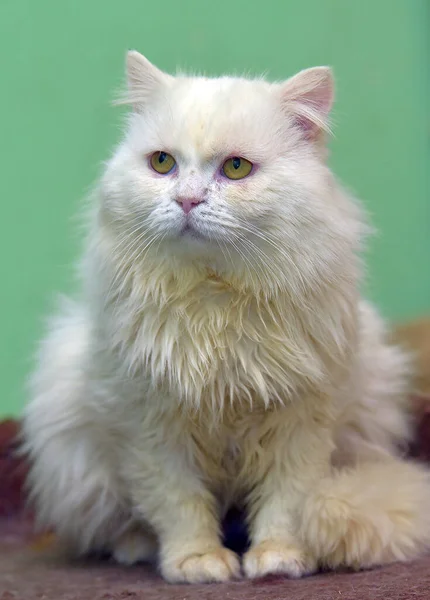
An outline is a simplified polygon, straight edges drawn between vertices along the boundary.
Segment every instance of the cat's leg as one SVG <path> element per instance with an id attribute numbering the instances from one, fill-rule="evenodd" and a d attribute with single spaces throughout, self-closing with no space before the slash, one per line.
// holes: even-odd
<path id="1" fill-rule="evenodd" d="M 194 492 L 181 486 L 173 488 L 169 487 L 168 494 L 177 501 L 168 500 L 157 515 L 153 515 L 159 524 L 158 531 L 160 542 L 160 568 L 163 575 L 168 581 L 198 583 L 227 581 L 240 575 L 240 565 L 238 557 L 230 550 L 222 546 L 219 529 L 219 516 L 213 505 L 213 500 L 208 494 L 200 492 Z"/>
<path id="2" fill-rule="evenodd" d="M 145 527 L 140 523 L 134 522 L 112 542 L 110 550 L 114 559 L 119 563 L 128 566 L 141 562 L 153 562 L 157 559 L 158 545 L 156 537 L 153 533 L 149 531 L 149 527 Z"/>
<path id="3" fill-rule="evenodd" d="M 289 408 L 274 416 L 273 433 L 269 447 L 265 448 L 264 455 L 270 463 L 260 465 L 264 475 L 254 489 L 249 501 L 249 514 L 251 547 L 244 557 L 244 571 L 248 578 L 255 578 L 277 573 L 296 578 L 314 572 L 317 567 L 317 558 L 310 545 L 300 535 L 301 515 L 305 499 L 314 484 L 330 472 L 330 456 L 333 448 L 330 410 L 325 416 L 322 399 L 313 416 L 297 414 L 295 407 Z"/>
<path id="4" fill-rule="evenodd" d="M 356 568 L 367 568 L 397 561 L 404 561 L 414 559 L 430 547 L 430 472 L 424 467 L 394 458 L 373 462 L 363 463 L 355 467 L 345 468 L 318 483 L 304 502 L 302 524 L 303 537 L 314 551 L 322 564 L 331 567 L 346 566 Z"/>
<path id="5" fill-rule="evenodd" d="M 30 469 L 27 483 L 35 511 L 37 521 L 41 527 L 53 529 L 60 543 L 72 554 L 82 554 L 95 551 L 114 551 L 120 558 L 125 559 L 124 538 L 119 538 L 128 530 L 131 519 L 127 491 L 118 475 L 113 448 L 108 445 L 106 427 L 97 422 L 96 414 L 90 408 L 92 394 L 100 393 L 101 386 L 93 380 L 90 386 L 87 371 L 91 361 L 88 351 L 88 326 L 78 307 L 71 307 L 66 313 L 57 319 L 42 346 L 38 363 L 31 387 L 32 397 L 24 412 L 22 428 L 23 448 L 29 459 Z M 141 559 L 144 544 L 141 539 L 139 555 Z M 127 563 L 132 553 L 128 551 Z M 146 533 L 141 529 L 141 538 Z"/>
<path id="6" fill-rule="evenodd" d="M 182 433 L 182 424 L 175 432 L 175 427 L 166 423 L 164 433 L 162 421 L 158 421 L 157 436 L 153 434 L 155 428 L 148 423 L 140 425 L 144 433 L 137 459 L 126 459 L 124 468 L 130 487 L 135 512 L 148 522 L 156 533 L 159 544 L 159 565 L 163 577 L 170 582 L 220 582 L 225 581 L 240 575 L 240 565 L 238 557 L 231 551 L 223 547 L 221 539 L 219 507 L 212 493 L 205 488 L 201 474 L 193 463 L 195 451 L 187 445 L 191 442 Z"/>

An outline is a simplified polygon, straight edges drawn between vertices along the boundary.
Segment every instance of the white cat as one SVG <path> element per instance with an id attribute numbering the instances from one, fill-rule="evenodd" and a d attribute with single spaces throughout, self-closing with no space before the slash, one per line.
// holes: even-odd
<path id="1" fill-rule="evenodd" d="M 360 299 L 360 245 L 366 230 L 360 209 L 334 178 L 325 162 L 325 137 L 333 96 L 333 80 L 329 68 L 311 68 L 282 83 L 224 77 L 217 79 L 166 75 L 135 51 L 128 54 L 128 101 L 133 107 L 122 143 L 108 162 L 97 192 L 82 272 L 82 292 L 77 303 L 65 303 L 42 347 L 24 420 L 24 433 L 32 464 L 29 483 L 39 522 L 52 527 L 74 553 L 107 549 L 123 564 L 157 557 L 163 576 L 170 581 L 223 581 L 240 574 L 240 559 L 220 542 L 220 519 L 229 505 L 237 502 L 246 508 L 252 544 L 243 561 L 244 575 L 252 578 L 275 572 L 297 577 L 314 571 L 318 565 L 363 567 L 416 557 L 430 542 L 430 483 L 427 471 L 400 458 L 400 449 L 410 432 L 406 393 L 408 362 L 400 349 L 385 344 L 383 324 L 371 306 Z"/>

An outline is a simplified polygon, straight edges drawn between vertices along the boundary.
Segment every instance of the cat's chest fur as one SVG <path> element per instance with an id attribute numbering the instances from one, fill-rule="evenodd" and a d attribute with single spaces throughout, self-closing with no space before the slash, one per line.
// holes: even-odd
<path id="1" fill-rule="evenodd" d="M 289 413 L 289 408 L 272 406 L 268 409 L 261 407 L 252 409 L 248 406 L 229 404 L 217 420 L 211 421 L 210 415 L 205 415 L 205 409 L 184 418 L 182 434 L 184 437 L 182 443 L 187 446 L 192 445 L 194 461 L 209 488 L 226 504 L 239 498 L 253 486 L 254 478 L 258 479 L 262 477 L 267 458 L 275 449 L 277 436 L 282 435 L 285 439 L 289 434 L 289 424 L 282 424 Z"/>
<path id="2" fill-rule="evenodd" d="M 244 399 L 252 403 L 256 400 L 268 403 L 273 399 L 288 395 L 306 380 L 318 374 L 319 367 L 305 337 L 300 334 L 297 318 L 289 312 L 290 325 L 287 320 L 288 307 L 279 302 L 266 300 L 260 301 L 250 294 L 239 292 L 217 278 L 209 277 L 190 288 L 185 294 L 172 295 L 166 302 L 150 296 L 129 325 L 130 345 L 134 360 L 142 365 L 146 374 L 156 386 L 160 386 L 178 397 L 197 406 L 205 399 L 211 406 L 221 407 L 224 403 Z"/>

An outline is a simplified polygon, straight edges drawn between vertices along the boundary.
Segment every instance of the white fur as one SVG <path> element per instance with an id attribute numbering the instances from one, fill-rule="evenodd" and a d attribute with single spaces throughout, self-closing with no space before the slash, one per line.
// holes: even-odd
<path id="1" fill-rule="evenodd" d="M 314 570 L 317 564 L 363 566 L 414 558 L 430 541 L 430 525 L 427 514 L 430 486 L 427 473 L 401 459 L 399 450 L 410 434 L 406 395 L 408 361 L 399 349 L 386 344 L 380 316 L 358 295 L 361 280 L 360 247 L 366 229 L 360 208 L 338 184 L 325 164 L 324 134 L 334 91 L 329 69 L 306 70 L 285 83 L 273 84 L 260 80 L 171 77 L 158 70 L 135 52 L 128 57 L 129 101 L 133 107 L 123 141 L 107 165 L 96 198 L 82 270 L 82 296 L 78 302 L 65 304 L 43 343 L 24 420 L 25 447 L 32 461 L 29 483 L 40 524 L 53 526 L 72 551 L 109 550 L 125 564 L 158 556 L 163 575 L 170 581 L 222 581 L 240 574 L 238 558 L 220 545 L 219 526 L 221 515 L 233 501 L 246 505 L 252 542 L 242 567 L 249 578 L 278 571 L 295 577 Z M 243 156 L 258 167 L 248 178 L 233 182 L 220 175 L 221 165 L 228 156 Z M 171 153 L 178 163 L 175 173 L 162 177 L 151 170 L 147 157 L 159 149 Z M 196 236 L 182 235 L 186 216 L 175 199 L 181 196 L 204 199 L 188 216 Z"/>

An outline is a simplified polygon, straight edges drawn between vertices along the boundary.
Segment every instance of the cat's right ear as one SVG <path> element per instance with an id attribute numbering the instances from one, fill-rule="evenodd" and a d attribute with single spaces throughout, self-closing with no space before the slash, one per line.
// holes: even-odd
<path id="1" fill-rule="evenodd" d="M 126 103 L 131 104 L 136 112 L 141 112 L 151 95 L 164 86 L 169 84 L 173 78 L 156 67 L 140 53 L 134 50 L 127 53 L 126 62 L 127 88 L 127 92 Z"/>

